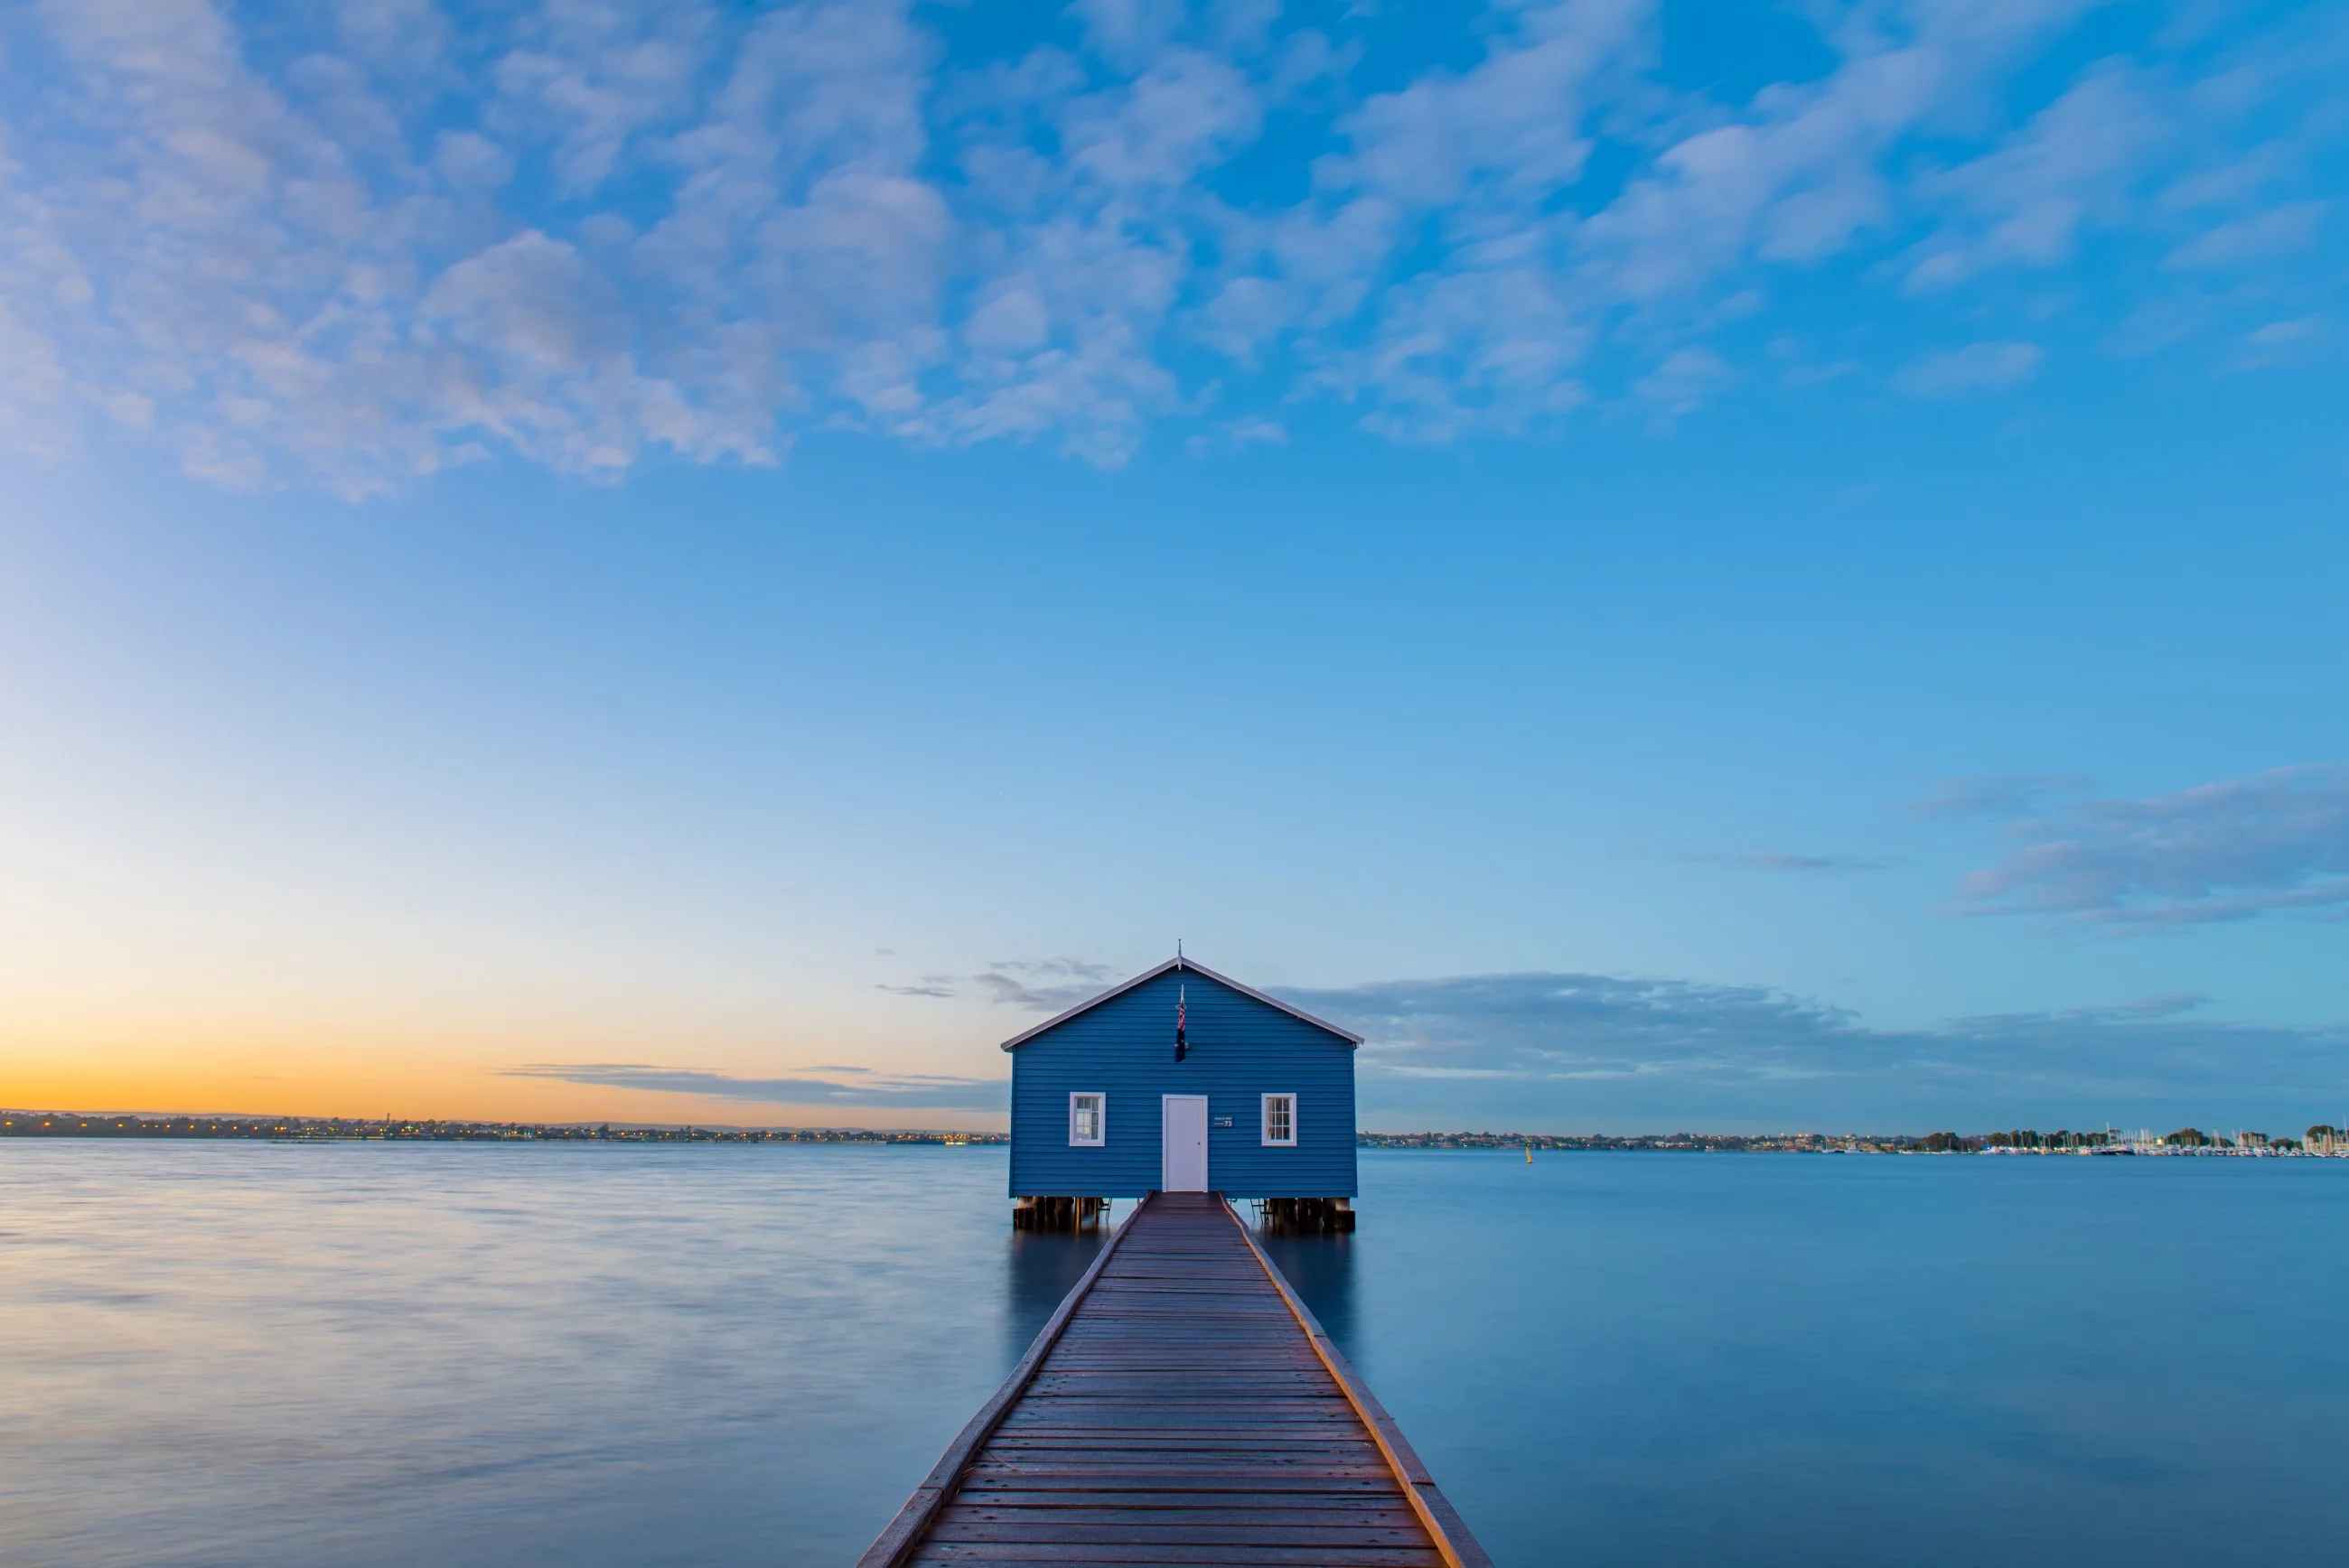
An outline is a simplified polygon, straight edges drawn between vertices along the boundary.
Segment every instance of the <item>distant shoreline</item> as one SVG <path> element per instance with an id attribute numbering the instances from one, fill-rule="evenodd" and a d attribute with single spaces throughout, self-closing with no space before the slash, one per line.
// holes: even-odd
<path id="1" fill-rule="evenodd" d="M 0 1137 L 140 1140 L 212 1140 L 272 1141 L 656 1142 L 763 1143 L 768 1142 L 844 1142 L 949 1146 L 1009 1143 L 1009 1133 L 905 1130 L 755 1128 L 616 1123 L 506 1123 L 448 1119 L 374 1119 L 242 1116 L 155 1116 L 17 1111 L 0 1113 Z"/>
<path id="2" fill-rule="evenodd" d="M 1821 1154 L 2054 1156 L 2349 1157 L 2349 1137 L 2328 1128 L 2311 1127 L 2306 1139 L 2271 1139 L 2258 1132 L 2220 1137 L 2189 1129 L 2158 1138 L 2151 1134 L 2004 1132 L 1968 1135 L 1943 1132 L 1925 1135 L 1781 1134 L 1554 1135 L 1476 1132 L 1359 1134 L 1357 1147 L 1384 1149 L 1578 1151 L 1775 1152 Z"/>
<path id="3" fill-rule="evenodd" d="M 1009 1133 L 909 1129 L 775 1128 L 613 1123 L 503 1123 L 471 1120 L 116 1114 L 43 1111 L 0 1111 L 0 1138 L 60 1138 L 170 1140 L 670 1143 L 854 1143 L 920 1146 L 1001 1146 L 1010 1142 Z M 2229 1137 L 2183 1129 L 2170 1134 L 2016 1130 L 1969 1135 L 1943 1132 L 1922 1135 L 1793 1133 L 1747 1135 L 1680 1132 L 1658 1135 L 1552 1134 L 1480 1131 L 1359 1132 L 1357 1148 L 1393 1150 L 1832 1153 L 1888 1154 L 2310 1156 L 2349 1157 L 2349 1135 L 2319 1124 L 2298 1140 L 2246 1132 Z"/>

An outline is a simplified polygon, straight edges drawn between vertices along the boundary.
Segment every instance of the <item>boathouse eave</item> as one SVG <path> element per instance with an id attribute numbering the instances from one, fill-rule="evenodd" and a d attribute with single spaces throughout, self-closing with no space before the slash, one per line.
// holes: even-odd
<path id="1" fill-rule="evenodd" d="M 1008 1052 L 1161 975 L 1178 971 L 1195 974 L 1281 1012 L 1346 1042 L 1350 1048 L 1362 1045 L 1363 1037 L 1188 959 L 1172 958 L 1002 1043 L 999 1048 Z"/>

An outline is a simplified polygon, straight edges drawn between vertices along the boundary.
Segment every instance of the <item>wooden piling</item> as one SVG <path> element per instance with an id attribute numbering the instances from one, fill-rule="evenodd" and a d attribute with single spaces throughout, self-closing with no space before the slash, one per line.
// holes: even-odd
<path id="1" fill-rule="evenodd" d="M 1102 1224 L 1109 1210 L 1110 1201 L 1104 1197 L 1026 1196 L 1016 1200 L 1012 1219 L 1013 1228 L 1020 1230 L 1069 1232 Z"/>
<path id="2" fill-rule="evenodd" d="M 1356 1229 L 1356 1214 L 1347 1198 L 1272 1198 L 1259 1201 L 1268 1232 L 1312 1234 L 1350 1233 Z"/>

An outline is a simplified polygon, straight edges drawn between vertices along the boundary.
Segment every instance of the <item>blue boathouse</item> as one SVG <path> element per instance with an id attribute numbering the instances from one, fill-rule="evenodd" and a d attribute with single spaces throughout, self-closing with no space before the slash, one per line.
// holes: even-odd
<path id="1" fill-rule="evenodd" d="M 1351 1229 L 1350 1199 L 1357 1193 L 1354 1053 L 1362 1037 L 1178 955 L 1009 1040 L 1000 1047 L 1013 1056 L 1009 1192 L 1021 1204 L 1015 1224 L 1056 1227 L 1101 1212 L 1107 1199 L 1186 1191 L 1274 1200 L 1270 1212 L 1318 1227 Z"/>

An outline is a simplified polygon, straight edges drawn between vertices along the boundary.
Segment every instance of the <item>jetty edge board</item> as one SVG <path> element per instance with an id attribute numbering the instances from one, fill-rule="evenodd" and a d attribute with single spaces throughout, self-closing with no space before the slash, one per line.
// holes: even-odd
<path id="1" fill-rule="evenodd" d="M 858 1568 L 944 1568 L 950 1564 L 1293 1564 L 1336 1568 L 1489 1568 L 1489 1562 L 1396 1427 L 1220 1194 L 1153 1194 L 1113 1233 L 1004 1384 L 971 1420 L 863 1558 Z"/>
<path id="2" fill-rule="evenodd" d="M 1491 1562 L 1395 1422 L 1291 1287 L 1246 1225 L 1227 1206 L 1226 1211 L 1307 1337 L 1319 1359 L 1340 1387 L 1373 1438 L 1449 1568 L 1494 1568 Z"/>
<path id="3" fill-rule="evenodd" d="M 1086 1272 L 1066 1295 L 1007 1378 L 955 1438 L 896 1516 L 859 1559 L 857 1568 L 896 1568 L 909 1558 L 989 1437 L 1022 1395 L 1128 1233 L 1135 1215 L 1129 1215 L 1127 1222 L 1113 1231 Z"/>

